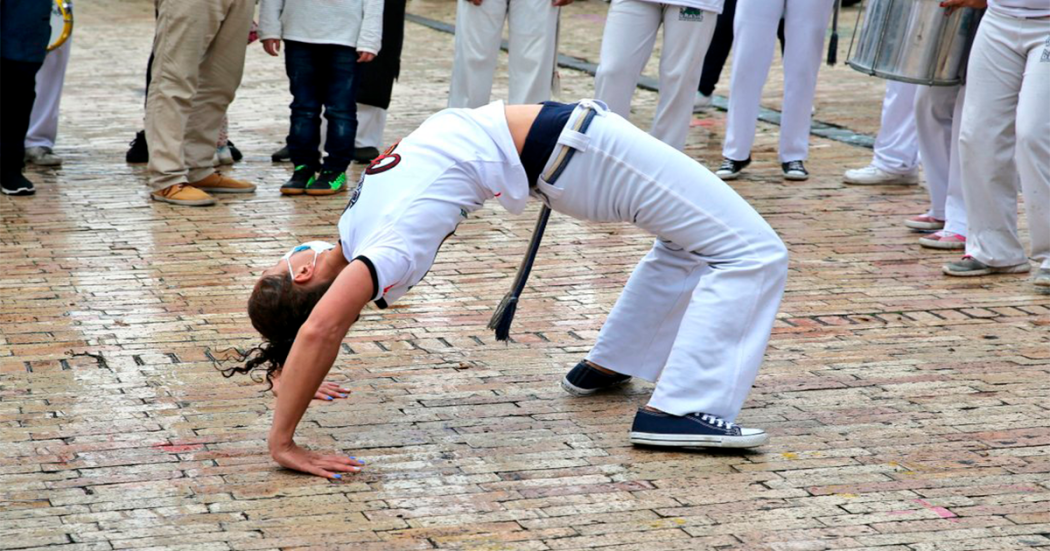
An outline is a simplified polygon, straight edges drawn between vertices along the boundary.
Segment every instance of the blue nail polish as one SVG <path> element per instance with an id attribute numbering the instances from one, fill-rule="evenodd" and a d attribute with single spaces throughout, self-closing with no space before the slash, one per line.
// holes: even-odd
<path id="1" fill-rule="evenodd" d="M 334 473 L 333 478 L 337 479 L 341 479 L 342 477 L 342 475 L 340 474 L 335 474 Z"/>
<path id="2" fill-rule="evenodd" d="M 325 399 L 329 401 L 333 400 L 334 399 L 330 396 L 325 396 Z"/>
<path id="3" fill-rule="evenodd" d="M 347 396 L 347 394 L 340 394 L 341 399 L 342 398 L 346 398 Z"/>
<path id="4" fill-rule="evenodd" d="M 347 456 L 351 459 L 356 460 L 356 457 L 352 456 Z"/>

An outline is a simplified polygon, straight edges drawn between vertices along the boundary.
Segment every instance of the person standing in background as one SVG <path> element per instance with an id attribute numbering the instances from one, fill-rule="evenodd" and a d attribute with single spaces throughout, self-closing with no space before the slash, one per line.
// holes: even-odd
<path id="1" fill-rule="evenodd" d="M 35 186 L 23 174 L 25 154 L 25 139 L 35 98 L 35 78 L 44 61 L 50 33 L 50 3 L 40 0 L 4 0 L 0 5 L 0 69 L 3 75 L 3 92 L 0 98 L 0 180 L 0 191 L 8 195 L 30 195 L 35 193 Z"/>
<path id="2" fill-rule="evenodd" d="M 694 111 L 704 111 L 712 105 L 714 91 L 719 80 L 733 43 L 733 24 L 737 0 L 725 0 L 722 11 L 718 16 L 716 26 L 708 49 L 704 58 L 701 76 L 694 102 Z"/>
<path id="3" fill-rule="evenodd" d="M 489 103 L 500 47 L 504 20 L 509 22 L 509 104 L 539 103 L 550 99 L 555 69 L 559 8 L 570 3 L 574 0 L 457 0 L 455 50 L 448 106 L 455 108 L 477 108 Z"/>
<path id="4" fill-rule="evenodd" d="M 360 85 L 357 94 L 357 114 L 358 122 L 355 144 L 354 160 L 365 164 L 378 157 L 384 145 L 383 136 L 394 82 L 399 78 L 402 47 L 403 43 L 406 0 L 386 0 L 383 9 L 382 38 L 380 51 L 372 62 L 363 65 L 359 70 Z"/>
<path id="5" fill-rule="evenodd" d="M 742 2 L 737 7 L 734 24 L 735 46 L 726 134 L 723 150 L 723 162 L 715 173 L 724 180 L 735 179 L 751 162 L 751 151 L 754 140 L 762 90 L 771 65 L 775 46 L 777 25 L 783 16 L 785 31 L 785 50 L 783 58 L 784 94 L 780 133 L 779 156 L 785 180 L 807 180 L 809 175 L 803 163 L 808 157 L 809 135 L 817 77 L 822 59 L 824 38 L 835 0 L 755 0 Z"/>
<path id="6" fill-rule="evenodd" d="M 874 144 L 874 155 L 869 165 L 862 168 L 847 170 L 844 174 L 844 183 L 856 185 L 913 185 L 918 183 L 919 151 L 915 111 L 915 99 L 918 85 L 909 83 L 887 80 L 881 115 L 880 128 Z M 940 230 L 943 224 L 916 226 L 906 223 L 910 228 L 928 230 Z"/>
<path id="7" fill-rule="evenodd" d="M 595 96 L 609 105 L 610 110 L 625 118 L 629 118 L 631 99 L 644 66 L 652 52 L 658 30 L 663 27 L 664 38 L 660 61 L 660 87 L 659 100 L 650 133 L 654 137 L 679 150 L 684 148 L 692 113 L 694 94 L 700 81 L 704 60 L 714 32 L 718 16 L 723 7 L 723 0 L 669 0 L 665 2 L 646 0 L 613 0 L 608 13 L 595 80 Z"/>
<path id="8" fill-rule="evenodd" d="M 1045 0 L 989 0 L 970 53 L 967 71 L 967 97 L 963 107 L 959 143 L 962 187 L 968 219 L 966 254 L 961 260 L 943 265 L 945 275 L 962 277 L 1009 273 L 1028 273 L 1031 267 L 1017 232 L 1017 180 L 1023 190 L 1031 240 L 1031 258 L 1041 264 L 1032 283 L 1040 289 L 1050 290 L 1050 123 L 1047 101 L 1050 95 L 1050 5 Z M 947 0 L 941 5 L 978 7 L 973 0 Z"/>
<path id="9" fill-rule="evenodd" d="M 346 191 L 346 171 L 354 157 L 354 142 L 357 131 L 356 100 L 360 65 L 372 61 L 381 48 L 384 4 L 382 0 L 336 0 L 320 3 L 309 0 L 263 0 L 260 9 L 260 34 L 265 51 L 272 56 L 278 56 L 282 40 L 285 47 L 285 67 L 293 97 L 287 145 L 295 168 L 291 178 L 281 186 L 283 195 L 329 195 Z M 327 126 L 325 137 L 325 157 L 322 162 L 320 151 L 322 109 Z"/>
<path id="10" fill-rule="evenodd" d="M 25 162 L 41 166 L 58 166 L 62 164 L 62 158 L 54 154 L 53 149 L 57 139 L 59 119 L 59 109 L 63 86 L 71 50 L 73 37 L 69 36 L 58 48 L 48 52 L 43 64 L 37 75 L 35 92 L 36 96 L 30 116 L 29 128 L 25 140 Z M 52 4 L 52 10 L 57 9 L 57 5 Z"/>
<path id="11" fill-rule="evenodd" d="M 158 52 L 151 67 L 152 78 L 147 95 L 145 134 L 149 150 L 149 169 L 153 200 L 187 206 L 213 205 L 216 201 L 209 193 L 249 193 L 255 191 L 255 185 L 230 178 L 216 172 L 214 166 L 215 153 L 223 118 L 241 82 L 248 36 L 255 4 L 250 0 L 157 0 L 158 18 L 153 52 Z"/>
<path id="12" fill-rule="evenodd" d="M 963 108 L 967 86 L 919 86 L 916 93 L 915 118 L 919 146 L 924 165 L 927 186 L 930 199 L 930 209 L 924 214 L 907 219 L 904 224 L 911 229 L 936 231 L 918 238 L 920 245 L 927 248 L 944 249 L 965 249 L 967 229 L 966 211 L 961 185 L 960 160 L 958 147 L 961 113 Z"/>

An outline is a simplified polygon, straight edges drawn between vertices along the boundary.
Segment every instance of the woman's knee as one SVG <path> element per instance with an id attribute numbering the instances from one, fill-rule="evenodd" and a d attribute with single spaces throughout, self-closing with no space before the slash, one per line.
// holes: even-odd
<path id="1" fill-rule="evenodd" d="M 1037 159 L 1042 157 L 1044 163 L 1050 150 L 1050 132 L 1045 124 L 1046 118 L 1042 116 L 1035 116 L 1031 117 L 1018 117 L 1016 124 L 1016 152 L 1018 156 L 1022 155 Z"/>

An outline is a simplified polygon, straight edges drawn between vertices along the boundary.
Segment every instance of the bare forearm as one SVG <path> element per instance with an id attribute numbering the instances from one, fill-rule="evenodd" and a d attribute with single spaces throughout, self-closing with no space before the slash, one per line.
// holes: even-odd
<path id="1" fill-rule="evenodd" d="M 286 445 L 292 442 L 295 430 L 318 388 L 330 370 L 338 354 L 341 338 L 322 338 L 304 336 L 297 338 L 281 375 L 281 389 L 277 398 L 276 409 L 269 437 L 270 447 Z"/>
<path id="2" fill-rule="evenodd" d="M 300 329 L 282 370 L 274 418 L 269 437 L 270 452 L 292 445 L 295 430 L 316 392 L 331 368 L 337 356 L 341 342 L 370 299 L 373 287 L 369 270 L 360 260 L 351 263 L 340 275 L 311 313 L 309 319 Z"/>

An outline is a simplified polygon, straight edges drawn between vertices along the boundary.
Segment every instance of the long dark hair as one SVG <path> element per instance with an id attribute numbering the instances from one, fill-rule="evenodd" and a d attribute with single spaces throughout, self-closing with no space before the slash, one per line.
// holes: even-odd
<path id="1" fill-rule="evenodd" d="M 289 274 L 265 276 L 258 281 L 248 301 L 248 313 L 254 327 L 264 339 L 261 344 L 246 351 L 233 348 L 233 356 L 216 362 L 232 360 L 244 364 L 220 370 L 226 378 L 237 374 L 249 374 L 265 368 L 265 380 L 272 389 L 274 375 L 282 369 L 299 330 L 317 304 L 331 285 L 331 281 L 306 286 L 294 284 Z"/>

